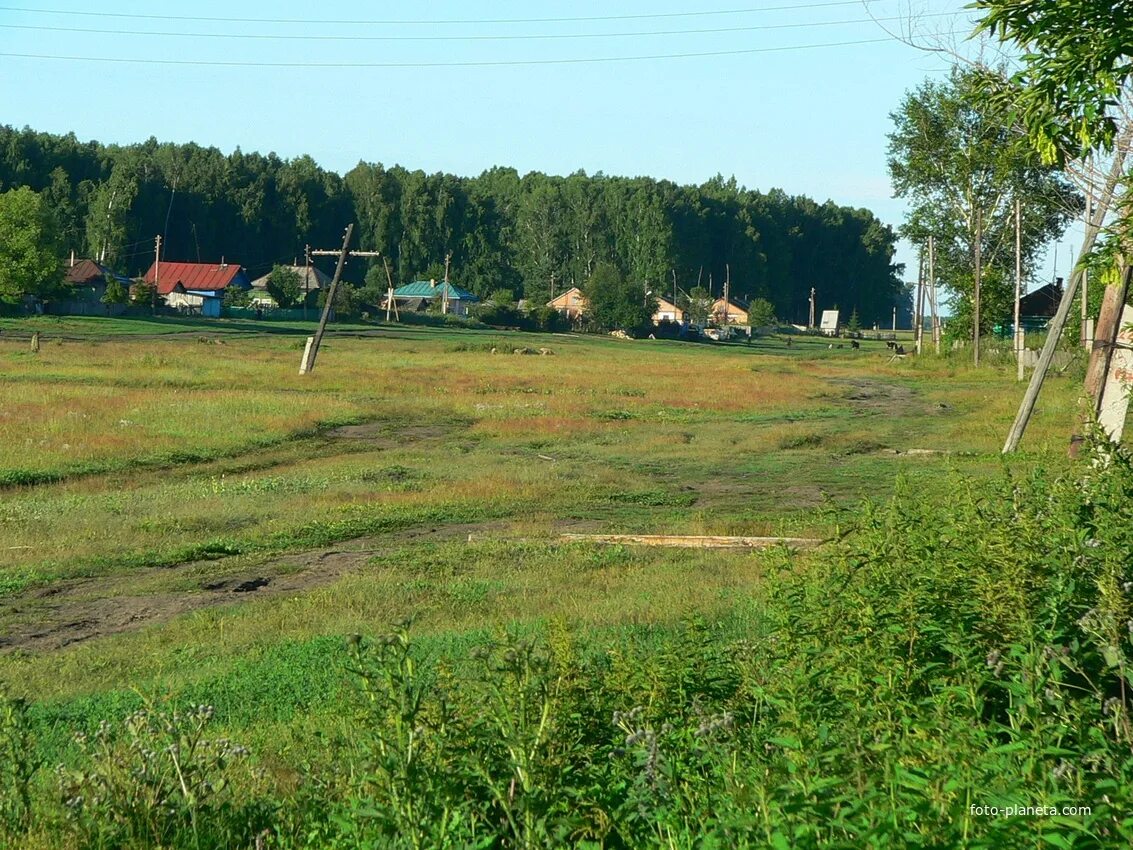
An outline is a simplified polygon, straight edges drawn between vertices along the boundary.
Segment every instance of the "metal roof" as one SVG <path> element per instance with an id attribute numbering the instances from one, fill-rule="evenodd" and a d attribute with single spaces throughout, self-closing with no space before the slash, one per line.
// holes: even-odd
<path id="1" fill-rule="evenodd" d="M 113 279 L 127 285 L 131 282 L 129 278 L 116 274 L 109 269 L 90 259 L 82 259 L 66 269 L 64 279 L 67 284 L 77 286 L 94 284 L 100 282 L 108 282 Z"/>
<path id="2" fill-rule="evenodd" d="M 147 283 L 153 283 L 157 273 L 159 294 L 169 294 L 179 282 L 187 290 L 222 290 L 234 282 L 248 287 L 247 278 L 238 264 L 210 264 L 161 261 L 159 271 L 156 263 L 151 265 L 144 278 Z"/>
<path id="3" fill-rule="evenodd" d="M 479 297 L 469 291 L 450 283 L 428 281 L 423 280 L 409 283 L 395 289 L 394 296 L 398 298 L 441 298 L 447 286 L 447 297 L 451 300 L 480 301 Z"/>
<path id="4" fill-rule="evenodd" d="M 317 290 L 328 286 L 332 278 L 324 272 L 311 265 L 310 270 L 310 278 L 306 288 L 310 290 Z M 281 266 L 281 268 L 292 270 L 298 275 L 302 286 L 308 270 L 308 266 L 296 265 Z M 270 277 L 269 273 L 252 281 L 251 285 L 253 289 L 265 290 Z"/>

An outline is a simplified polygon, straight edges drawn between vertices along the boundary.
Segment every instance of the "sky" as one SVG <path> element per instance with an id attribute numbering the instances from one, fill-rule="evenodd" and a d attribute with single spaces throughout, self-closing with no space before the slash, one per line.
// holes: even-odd
<path id="1" fill-rule="evenodd" d="M 362 160 L 471 176 L 496 165 L 555 174 L 584 171 L 701 183 L 719 173 L 753 189 L 772 189 L 868 209 L 896 229 L 906 206 L 893 196 L 886 166 L 886 135 L 904 92 L 948 71 L 947 58 L 902 43 L 897 34 L 925 44 L 965 38 L 973 24 L 962 0 L 552 0 L 441 0 L 415 3 L 351 0 L 329 3 L 196 0 L 193 4 L 112 0 L 25 0 L 19 5 L 0 5 L 0 123 L 123 144 L 156 139 L 293 157 L 308 153 L 324 167 L 343 173 Z M 916 251 L 902 242 L 896 259 L 907 264 L 906 280 L 915 277 Z M 1059 275 L 1069 270 L 1072 232 L 1059 250 Z"/>

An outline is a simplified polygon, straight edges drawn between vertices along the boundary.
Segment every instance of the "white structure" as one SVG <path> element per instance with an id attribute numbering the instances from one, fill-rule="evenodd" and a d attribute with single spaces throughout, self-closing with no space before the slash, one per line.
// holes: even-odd
<path id="1" fill-rule="evenodd" d="M 821 315 L 820 328 L 822 334 L 828 336 L 836 336 L 839 328 L 839 310 L 824 310 Z"/>

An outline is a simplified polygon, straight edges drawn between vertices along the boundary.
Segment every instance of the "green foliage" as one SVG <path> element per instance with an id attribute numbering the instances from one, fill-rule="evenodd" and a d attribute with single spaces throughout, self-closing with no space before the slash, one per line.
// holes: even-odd
<path id="1" fill-rule="evenodd" d="M 42 299 L 55 294 L 62 282 L 62 270 L 58 259 L 60 252 L 57 226 L 43 197 L 25 186 L 0 193 L 0 301 L 17 302 L 27 296 Z"/>
<path id="2" fill-rule="evenodd" d="M 119 725 L 103 722 L 93 734 L 78 733 L 75 740 L 82 759 L 79 767 L 57 770 L 62 799 L 79 847 L 187 847 L 247 845 L 264 826 L 264 812 L 233 806 L 230 781 L 249 751 L 223 738 L 210 738 L 204 733 L 213 716 L 213 708 L 201 704 L 184 709 L 147 702 Z"/>
<path id="3" fill-rule="evenodd" d="M 139 280 L 132 285 L 130 292 L 130 302 L 136 306 L 149 307 L 156 303 L 157 297 L 155 284 L 148 283 L 143 280 Z"/>
<path id="4" fill-rule="evenodd" d="M 112 278 L 107 284 L 105 292 L 100 300 L 103 304 L 112 305 L 119 304 L 123 305 L 129 303 L 130 297 L 129 292 L 125 286 L 116 279 Z"/>
<path id="5" fill-rule="evenodd" d="M 335 293 L 334 310 L 341 315 L 353 315 L 359 308 L 360 303 L 359 296 L 359 290 L 344 281 L 340 281 Z M 320 309 L 325 306 L 329 293 L 329 287 L 325 289 L 320 289 L 318 295 L 317 302 Z"/>
<path id="6" fill-rule="evenodd" d="M 738 296 L 769 298 L 781 317 L 806 318 L 808 281 L 827 280 L 831 298 L 857 304 L 865 316 L 881 320 L 901 293 L 893 261 L 896 235 L 870 212 L 771 191 L 752 191 L 720 176 L 699 185 L 678 186 L 667 181 L 577 173 L 562 177 L 495 167 L 472 179 L 363 161 L 343 176 L 322 169 L 307 155 L 284 161 L 275 156 L 155 142 L 118 147 L 0 125 L 0 187 L 25 186 L 42 193 L 70 244 L 86 243 L 86 253 L 118 267 L 128 260 L 124 245 L 150 244 L 154 233 L 163 232 L 165 257 L 181 259 L 224 255 L 248 267 L 268 267 L 303 244 L 338 245 L 345 221 L 356 221 L 359 246 L 382 251 L 393 262 L 392 275 L 400 281 L 441 276 L 447 252 L 462 284 L 483 297 L 503 288 L 533 303 L 546 303 L 552 290 L 587 280 L 600 262 L 612 263 L 625 278 L 667 289 L 673 271 L 681 281 L 724 277 L 726 264 L 746 272 L 732 287 Z M 349 282 L 387 285 L 381 265 L 350 264 L 345 271 Z M 176 187 L 175 214 L 166 221 L 172 188 Z M 121 269 L 134 275 L 144 268 Z"/>
<path id="7" fill-rule="evenodd" d="M 275 265 L 270 274 L 266 286 L 266 290 L 280 308 L 288 309 L 301 303 L 303 298 L 303 285 L 300 276 L 292 267 Z"/>
<path id="8" fill-rule="evenodd" d="M 28 831 L 33 815 L 32 800 L 33 782 L 37 769 L 41 766 L 28 715 L 28 706 L 25 700 L 8 696 L 4 691 L 0 689 L 0 839 L 8 838 L 12 840 Z"/>
<path id="9" fill-rule="evenodd" d="M 749 324 L 754 328 L 770 327 L 778 324 L 774 309 L 774 305 L 766 299 L 758 298 L 750 302 L 748 310 Z"/>
<path id="10" fill-rule="evenodd" d="M 1063 162 L 1099 149 L 1112 149 L 1122 120 L 1120 104 L 1127 98 L 1126 87 L 1131 74 L 1128 20 L 1109 6 L 1085 0 L 977 0 L 971 5 L 986 13 L 978 28 L 1014 46 L 1022 56 L 1022 69 L 996 93 L 998 104 L 1018 117 L 1038 151 L 1049 162 Z"/>
<path id="11" fill-rule="evenodd" d="M 951 325 L 970 334 L 976 245 L 981 249 L 981 320 L 983 333 L 1009 318 L 1013 301 L 1015 200 L 1021 201 L 1023 272 L 1029 277 L 1047 244 L 1061 235 L 1083 201 L 1061 173 L 1045 164 L 1012 122 L 1009 111 L 989 101 L 986 93 L 989 78 L 1002 79 L 988 71 L 955 68 L 946 82 L 928 81 L 907 96 L 893 115 L 894 129 L 889 135 L 889 168 L 897 197 L 908 198 L 911 207 L 901 233 L 918 245 L 926 245 L 929 234 L 935 236 L 936 272 L 953 301 Z"/>
<path id="12" fill-rule="evenodd" d="M 588 304 L 588 315 L 600 328 L 633 332 L 650 325 L 657 306 L 657 299 L 643 284 L 624 278 L 613 265 L 603 263 L 598 265 L 583 288 Z"/>
<path id="13" fill-rule="evenodd" d="M 229 286 L 224 289 L 222 300 L 224 306 L 231 307 L 243 307 L 249 305 L 251 301 L 251 291 L 238 286 Z"/>
<path id="14" fill-rule="evenodd" d="M 690 323 L 695 326 L 702 327 L 706 326 L 712 313 L 712 307 L 714 300 L 706 288 L 699 286 L 691 288 L 687 295 L 682 293 L 679 299 L 681 308 L 687 312 Z"/>
<path id="15" fill-rule="evenodd" d="M 852 310 L 851 315 L 847 323 L 846 328 L 847 332 L 851 334 L 858 334 L 861 330 L 861 323 L 856 308 Z"/>

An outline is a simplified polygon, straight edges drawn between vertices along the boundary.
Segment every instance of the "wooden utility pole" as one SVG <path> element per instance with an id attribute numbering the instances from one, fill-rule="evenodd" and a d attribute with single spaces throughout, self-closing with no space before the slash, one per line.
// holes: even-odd
<path id="1" fill-rule="evenodd" d="M 897 309 L 895 305 L 892 310 L 892 330 L 895 335 L 897 327 Z"/>
<path id="2" fill-rule="evenodd" d="M 388 289 L 387 302 L 386 321 L 390 321 L 390 312 L 392 307 L 393 314 L 397 321 L 400 322 L 400 317 L 396 302 L 394 285 L 393 285 L 391 272 L 387 257 L 382 256 L 383 265 L 387 278 Z"/>
<path id="3" fill-rule="evenodd" d="M 307 304 L 309 297 L 309 284 L 311 269 L 311 249 L 309 244 L 305 244 L 305 268 L 304 287 L 303 310 L 303 320 L 307 321 Z"/>
<path id="4" fill-rule="evenodd" d="M 553 271 L 550 276 L 550 299 L 552 302 L 555 298 L 555 274 Z"/>
<path id="5" fill-rule="evenodd" d="M 815 325 L 815 299 L 816 291 L 813 285 L 810 289 L 809 298 L 809 306 L 808 329 L 813 329 Z"/>
<path id="6" fill-rule="evenodd" d="M 375 251 L 349 251 L 349 244 L 354 226 L 352 223 L 346 227 L 342 246 L 340 250 L 310 250 L 311 256 L 329 256 L 338 255 L 338 263 L 328 291 L 315 336 L 308 338 L 300 368 L 300 374 L 305 374 L 313 370 L 318 351 L 332 310 L 338 286 L 348 255 L 364 257 L 379 257 L 382 253 Z"/>
<path id="7" fill-rule="evenodd" d="M 919 265 L 917 290 L 915 304 L 914 329 L 914 338 L 915 350 L 918 355 L 922 354 L 923 332 L 923 317 L 926 285 L 925 280 L 925 252 L 923 248 L 919 253 Z"/>
<path id="8" fill-rule="evenodd" d="M 1083 347 L 1089 352 L 1092 348 L 1092 336 L 1089 326 L 1088 291 L 1088 269 L 1083 266 L 1082 273 L 1081 314 L 1081 325 L 1080 336 Z M 1092 200 L 1091 192 L 1087 189 L 1085 204 L 1085 220 L 1088 227 L 1090 221 Z"/>
<path id="9" fill-rule="evenodd" d="M 1022 269 L 1021 230 L 1021 200 L 1015 199 L 1015 281 L 1013 327 L 1014 347 L 1017 364 L 1017 381 L 1022 381 L 1024 376 L 1023 352 L 1024 348 L 1024 332 L 1021 326 Z"/>
<path id="10" fill-rule="evenodd" d="M 982 244 L 982 210 L 977 210 L 976 235 L 974 249 L 974 287 L 973 310 L 973 337 L 974 365 L 979 367 L 980 345 L 980 312 Z"/>
<path id="11" fill-rule="evenodd" d="M 678 290 L 677 279 L 675 269 L 671 269 L 671 272 L 673 280 L 673 302 L 674 307 L 678 306 L 677 302 L 678 296 Z"/>
<path id="12" fill-rule="evenodd" d="M 156 315 L 157 299 L 159 285 L 160 271 L 160 259 L 162 236 L 158 234 L 155 238 L 155 275 L 153 289 L 151 295 L 151 313 Z"/>
<path id="13" fill-rule="evenodd" d="M 726 264 L 726 276 L 724 284 L 723 293 L 724 308 L 723 309 L 723 323 L 726 328 L 728 324 L 729 314 L 730 280 L 730 264 Z"/>
<path id="14" fill-rule="evenodd" d="M 1085 413 L 1083 425 L 1087 426 L 1098 417 L 1106 405 L 1108 395 L 1120 395 L 1128 391 L 1119 381 L 1110 382 L 1111 363 L 1122 331 L 1122 319 L 1133 273 L 1133 267 L 1126 266 L 1123 258 L 1118 285 L 1106 286 L 1087 369 L 1084 388 L 1086 392 L 1088 407 Z M 1083 438 L 1076 434 L 1071 436 L 1070 457 L 1076 457 Z"/>
<path id="15" fill-rule="evenodd" d="M 930 234 L 928 240 L 928 252 L 929 256 L 928 263 L 928 281 L 930 296 L 930 303 L 932 322 L 932 336 L 935 354 L 939 355 L 941 346 L 941 326 L 937 302 L 937 294 L 935 270 L 935 250 L 934 235 Z"/>
<path id="16" fill-rule="evenodd" d="M 449 272 L 451 257 L 451 252 L 447 252 L 445 258 L 445 267 L 442 294 L 442 314 L 448 314 L 449 294 Z"/>

